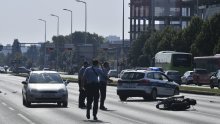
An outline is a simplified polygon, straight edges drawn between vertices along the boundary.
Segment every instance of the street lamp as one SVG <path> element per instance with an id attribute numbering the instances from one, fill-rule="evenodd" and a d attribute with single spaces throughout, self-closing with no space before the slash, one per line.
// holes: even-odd
<path id="1" fill-rule="evenodd" d="M 72 34 L 72 10 L 66 9 L 62 9 L 65 11 L 69 11 L 71 14 L 71 36 Z"/>
<path id="2" fill-rule="evenodd" d="M 124 65 L 124 43 L 125 45 L 124 41 L 125 43 L 124 38 L 124 0 L 123 1 L 123 11 L 122 24 L 123 22 L 122 27 L 122 59 Z M 124 67 L 123 68 L 124 70 Z"/>
<path id="3" fill-rule="evenodd" d="M 59 36 L 59 16 L 52 14 L 50 15 L 53 16 L 57 18 L 57 36 Z"/>
<path id="4" fill-rule="evenodd" d="M 71 31 L 70 35 L 71 39 L 71 43 L 73 43 L 73 39 L 72 30 L 72 10 L 66 9 L 62 9 L 65 11 L 69 11 L 71 14 Z M 71 64 L 71 70 L 72 68 L 72 53 L 70 59 L 71 57 L 71 62 L 70 60 Z"/>
<path id="5" fill-rule="evenodd" d="M 57 18 L 57 36 L 59 36 L 59 16 L 52 14 L 50 15 L 53 16 Z M 57 47 L 57 51 L 56 49 L 57 53 L 57 57 L 56 64 L 57 72 L 58 70 L 58 44 Z"/>
<path id="6" fill-rule="evenodd" d="M 86 37 L 87 33 L 86 35 L 87 31 L 87 3 L 85 1 L 77 0 L 75 1 L 80 2 L 84 4 L 85 4 L 85 45 L 86 43 Z"/>
<path id="7" fill-rule="evenodd" d="M 46 20 L 40 19 L 37 20 L 41 21 L 45 23 L 45 40 L 44 53 L 44 68 L 46 64 Z"/>

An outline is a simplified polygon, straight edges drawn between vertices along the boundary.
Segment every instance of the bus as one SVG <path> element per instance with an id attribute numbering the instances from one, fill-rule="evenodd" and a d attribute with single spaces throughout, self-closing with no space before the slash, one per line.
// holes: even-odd
<path id="1" fill-rule="evenodd" d="M 209 73 L 216 72 L 219 68 L 220 70 L 220 56 L 219 54 L 215 54 L 217 55 L 211 56 L 195 57 L 194 58 L 194 62 L 195 68 L 201 68 L 205 69 L 209 72 L 211 72 Z"/>
<path id="2" fill-rule="evenodd" d="M 191 53 L 180 52 L 170 51 L 161 51 L 155 54 L 155 66 L 158 67 L 162 67 L 165 71 L 168 70 L 174 70 L 179 71 L 182 75 L 187 71 L 189 71 L 193 69 L 193 58 Z"/>

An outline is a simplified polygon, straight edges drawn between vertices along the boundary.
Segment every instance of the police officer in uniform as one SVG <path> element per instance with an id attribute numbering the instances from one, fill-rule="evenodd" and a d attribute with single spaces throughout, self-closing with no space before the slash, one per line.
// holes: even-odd
<path id="1" fill-rule="evenodd" d="M 86 115 L 87 119 L 90 119 L 90 110 L 93 102 L 93 114 L 94 120 L 98 120 L 97 115 L 98 109 L 99 93 L 100 82 L 99 79 L 100 75 L 102 75 L 102 71 L 99 67 L 99 63 L 98 60 L 93 60 L 92 65 L 92 66 L 86 68 L 86 69 L 83 75 L 84 83 L 84 87 L 87 94 L 87 110 Z"/>
<path id="2" fill-rule="evenodd" d="M 106 97 L 106 91 L 107 83 L 108 81 L 112 82 L 112 81 L 110 78 L 109 80 L 108 73 L 110 69 L 109 64 L 108 62 L 104 62 L 104 64 L 102 66 L 103 75 L 101 76 L 100 81 L 100 96 L 101 94 L 100 103 L 100 109 L 103 110 L 107 110 L 107 109 L 104 105 L 104 104 Z"/>
<path id="3" fill-rule="evenodd" d="M 78 107 L 82 109 L 86 108 L 85 101 L 86 97 L 86 93 L 85 90 L 82 85 L 84 84 L 82 84 L 83 80 L 83 75 L 85 70 L 88 66 L 89 65 L 87 61 L 86 60 L 83 64 L 83 65 L 79 71 L 78 75 L 78 79 L 79 91 L 79 98 L 78 103 L 79 101 L 78 106 Z"/>

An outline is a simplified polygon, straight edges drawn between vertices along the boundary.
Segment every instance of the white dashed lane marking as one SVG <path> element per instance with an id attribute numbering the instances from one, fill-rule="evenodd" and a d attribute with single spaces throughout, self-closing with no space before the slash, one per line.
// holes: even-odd
<path id="1" fill-rule="evenodd" d="M 7 104 L 3 102 L 2 101 L 2 105 L 7 106 Z"/>
<path id="2" fill-rule="evenodd" d="M 11 107 L 7 107 L 12 111 L 16 110 Z"/>
<path id="3" fill-rule="evenodd" d="M 19 116 L 30 124 L 36 124 L 33 122 L 29 119 L 23 115 L 19 113 L 17 115 Z"/>

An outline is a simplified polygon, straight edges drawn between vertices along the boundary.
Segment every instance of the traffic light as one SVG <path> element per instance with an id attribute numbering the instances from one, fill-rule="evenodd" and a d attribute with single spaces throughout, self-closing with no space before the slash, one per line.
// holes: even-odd
<path id="1" fill-rule="evenodd" d="M 2 51 L 3 47 L 3 45 L 0 45 L 0 51 Z"/>

